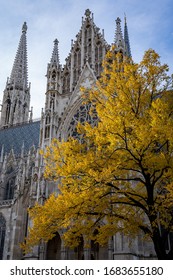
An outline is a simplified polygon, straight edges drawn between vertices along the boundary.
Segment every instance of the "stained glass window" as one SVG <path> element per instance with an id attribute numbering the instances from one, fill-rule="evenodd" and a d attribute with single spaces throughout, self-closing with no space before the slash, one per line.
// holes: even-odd
<path id="1" fill-rule="evenodd" d="M 10 178 L 7 183 L 6 186 L 4 200 L 8 200 L 13 199 L 14 195 L 15 181 L 15 177 L 11 178 Z"/>
<path id="2" fill-rule="evenodd" d="M 79 109 L 76 112 L 72 118 L 68 129 L 68 137 L 81 138 L 77 131 L 77 124 L 79 123 L 83 123 L 87 122 L 94 125 L 96 124 L 98 118 L 97 117 L 96 112 L 93 111 L 91 115 L 91 112 L 90 114 L 91 104 L 84 104 L 86 105 L 81 105 Z"/>

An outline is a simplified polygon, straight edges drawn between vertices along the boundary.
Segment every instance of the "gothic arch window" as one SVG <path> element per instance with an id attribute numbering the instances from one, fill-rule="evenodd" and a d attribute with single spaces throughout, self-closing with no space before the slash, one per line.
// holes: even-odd
<path id="1" fill-rule="evenodd" d="M 55 81 L 56 77 L 56 73 L 54 69 L 52 73 L 52 80 Z"/>
<path id="2" fill-rule="evenodd" d="M 99 243 L 94 241 L 95 240 L 91 240 L 91 259 L 93 259 L 98 260 L 99 258 Z M 96 236 L 98 234 L 98 230 L 95 230 L 94 232 L 94 236 Z"/>
<path id="3" fill-rule="evenodd" d="M 6 113 L 5 120 L 5 124 L 8 124 L 9 122 L 10 113 L 11 105 L 11 100 L 8 98 L 6 102 L 7 103 L 6 108 Z"/>
<path id="4" fill-rule="evenodd" d="M 78 79 L 81 72 L 81 51 L 79 46 L 77 46 L 74 52 L 74 75 L 73 80 L 74 78 L 74 84 L 76 84 Z"/>
<path id="5" fill-rule="evenodd" d="M 25 121 L 26 109 L 27 109 L 27 105 L 26 102 L 23 106 L 23 123 Z"/>
<path id="6" fill-rule="evenodd" d="M 99 77 L 102 70 L 103 53 L 102 48 L 102 44 L 100 40 L 98 39 L 96 43 L 95 50 L 95 61 L 96 69 L 97 77 Z"/>
<path id="7" fill-rule="evenodd" d="M 45 139 L 49 138 L 50 134 L 50 119 L 51 121 L 50 113 L 47 113 L 45 121 L 45 136 L 44 134 Z"/>
<path id="8" fill-rule="evenodd" d="M 55 97 L 53 96 L 51 96 L 50 101 L 50 109 L 53 109 L 54 111 L 54 102 L 55 104 L 54 100 L 55 102 Z"/>
<path id="9" fill-rule="evenodd" d="M 50 134 L 50 125 L 46 125 L 48 126 L 45 126 L 45 139 L 49 138 Z"/>
<path id="10" fill-rule="evenodd" d="M 50 124 L 50 114 L 47 114 L 45 124 Z"/>
<path id="11" fill-rule="evenodd" d="M 70 89 L 70 75 L 68 69 L 66 69 L 63 74 L 63 94 L 69 93 Z"/>
<path id="12" fill-rule="evenodd" d="M 78 109 L 74 115 L 71 120 L 68 128 L 67 135 L 68 137 L 72 137 L 76 138 L 81 139 L 82 136 L 79 135 L 77 131 L 77 124 L 79 123 L 83 123 L 87 122 L 91 124 L 95 125 L 97 121 L 97 118 L 96 113 L 92 114 L 89 113 L 91 106 L 91 104 L 83 104 L 85 105 L 81 105 L 79 109 Z"/>
<path id="13" fill-rule="evenodd" d="M 17 104 L 17 98 L 14 103 L 13 113 L 15 113 Z"/>
<path id="14" fill-rule="evenodd" d="M 56 233 L 56 234 L 52 239 L 48 241 L 47 248 L 46 260 L 60 260 L 61 258 L 61 239 L 59 233 Z"/>
<path id="15" fill-rule="evenodd" d="M 9 179 L 6 185 L 5 190 L 4 200 L 8 200 L 13 199 L 14 195 L 15 181 L 15 177 L 13 177 Z"/>
<path id="16" fill-rule="evenodd" d="M 86 25 L 85 34 L 84 33 L 85 43 L 85 57 L 89 57 L 88 58 L 90 64 L 91 60 L 90 62 L 91 58 L 91 45 L 92 29 L 90 24 L 89 21 Z"/>
<path id="17" fill-rule="evenodd" d="M 6 226 L 6 222 L 2 214 L 0 212 L 0 260 L 4 259 L 3 258 L 4 243 L 5 239 Z"/>

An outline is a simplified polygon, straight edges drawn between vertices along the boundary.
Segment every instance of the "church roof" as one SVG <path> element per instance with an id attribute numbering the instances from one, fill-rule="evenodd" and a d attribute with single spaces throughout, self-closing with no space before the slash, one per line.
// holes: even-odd
<path id="1" fill-rule="evenodd" d="M 27 153 L 29 150 L 33 145 L 37 148 L 39 144 L 40 120 L 28 123 L 19 125 L 20 126 L 15 126 L 5 129 L 1 129 L 0 132 L 0 152 L 3 148 L 4 155 L 10 152 L 12 148 L 13 150 L 15 155 L 17 156 L 21 154 L 21 150 L 23 146 L 24 148 L 24 153 Z"/>

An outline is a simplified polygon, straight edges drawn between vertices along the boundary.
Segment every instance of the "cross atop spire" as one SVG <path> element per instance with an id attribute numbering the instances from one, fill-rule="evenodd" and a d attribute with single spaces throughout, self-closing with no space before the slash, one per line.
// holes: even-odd
<path id="1" fill-rule="evenodd" d="M 15 87 L 13 88 L 19 88 L 24 90 L 28 88 L 28 77 L 27 58 L 27 47 L 26 38 L 27 26 L 25 21 L 22 27 L 22 34 L 19 43 L 18 48 L 14 62 L 10 78 L 9 83 Z"/>
<path id="2" fill-rule="evenodd" d="M 58 44 L 59 42 L 56 38 L 54 41 L 54 46 L 51 59 L 51 64 L 56 64 L 58 67 L 59 63 L 59 53 Z"/>

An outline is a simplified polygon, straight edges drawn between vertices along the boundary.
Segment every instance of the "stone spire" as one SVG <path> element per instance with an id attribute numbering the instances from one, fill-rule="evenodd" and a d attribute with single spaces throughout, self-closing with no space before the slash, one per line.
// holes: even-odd
<path id="1" fill-rule="evenodd" d="M 20 39 L 18 48 L 14 62 L 10 78 L 9 82 L 11 85 L 13 84 L 15 88 L 22 88 L 23 90 L 27 89 L 28 85 L 28 77 L 27 58 L 27 47 L 26 38 L 27 26 L 25 21 L 22 27 L 22 34 Z"/>
<path id="2" fill-rule="evenodd" d="M 51 61 L 50 63 L 53 65 L 54 64 L 57 66 L 59 66 L 59 53 L 58 44 L 59 42 L 56 38 L 54 41 L 54 46 L 52 54 Z"/>
<path id="3" fill-rule="evenodd" d="M 22 27 L 22 32 L 19 43 L 13 66 L 11 73 L 10 79 L 7 79 L 6 87 L 4 91 L 2 106 L 1 120 L 0 127 L 8 127 L 28 121 L 29 114 L 30 98 L 30 84 L 28 87 L 28 79 L 27 56 L 27 42 L 26 38 L 27 26 L 25 21 Z"/>
<path id="4" fill-rule="evenodd" d="M 128 27 L 127 26 L 126 15 L 125 17 L 124 32 L 124 39 L 125 47 L 126 55 L 129 57 L 131 57 L 130 40 L 129 42 Z"/>
<path id="5" fill-rule="evenodd" d="M 115 43 L 117 50 L 121 50 L 122 49 L 123 51 L 124 47 L 124 41 L 121 28 L 121 19 L 118 17 L 116 20 L 116 26 L 115 39 Z"/>
<path id="6" fill-rule="evenodd" d="M 59 50 L 58 45 L 59 41 L 56 39 L 55 38 L 54 43 L 52 54 L 50 61 L 50 63 L 48 63 L 47 70 L 47 90 L 52 90 L 56 91 L 58 90 L 59 92 L 59 81 L 61 73 L 61 66 L 59 60 Z M 49 93 L 48 95 L 50 95 Z"/>

